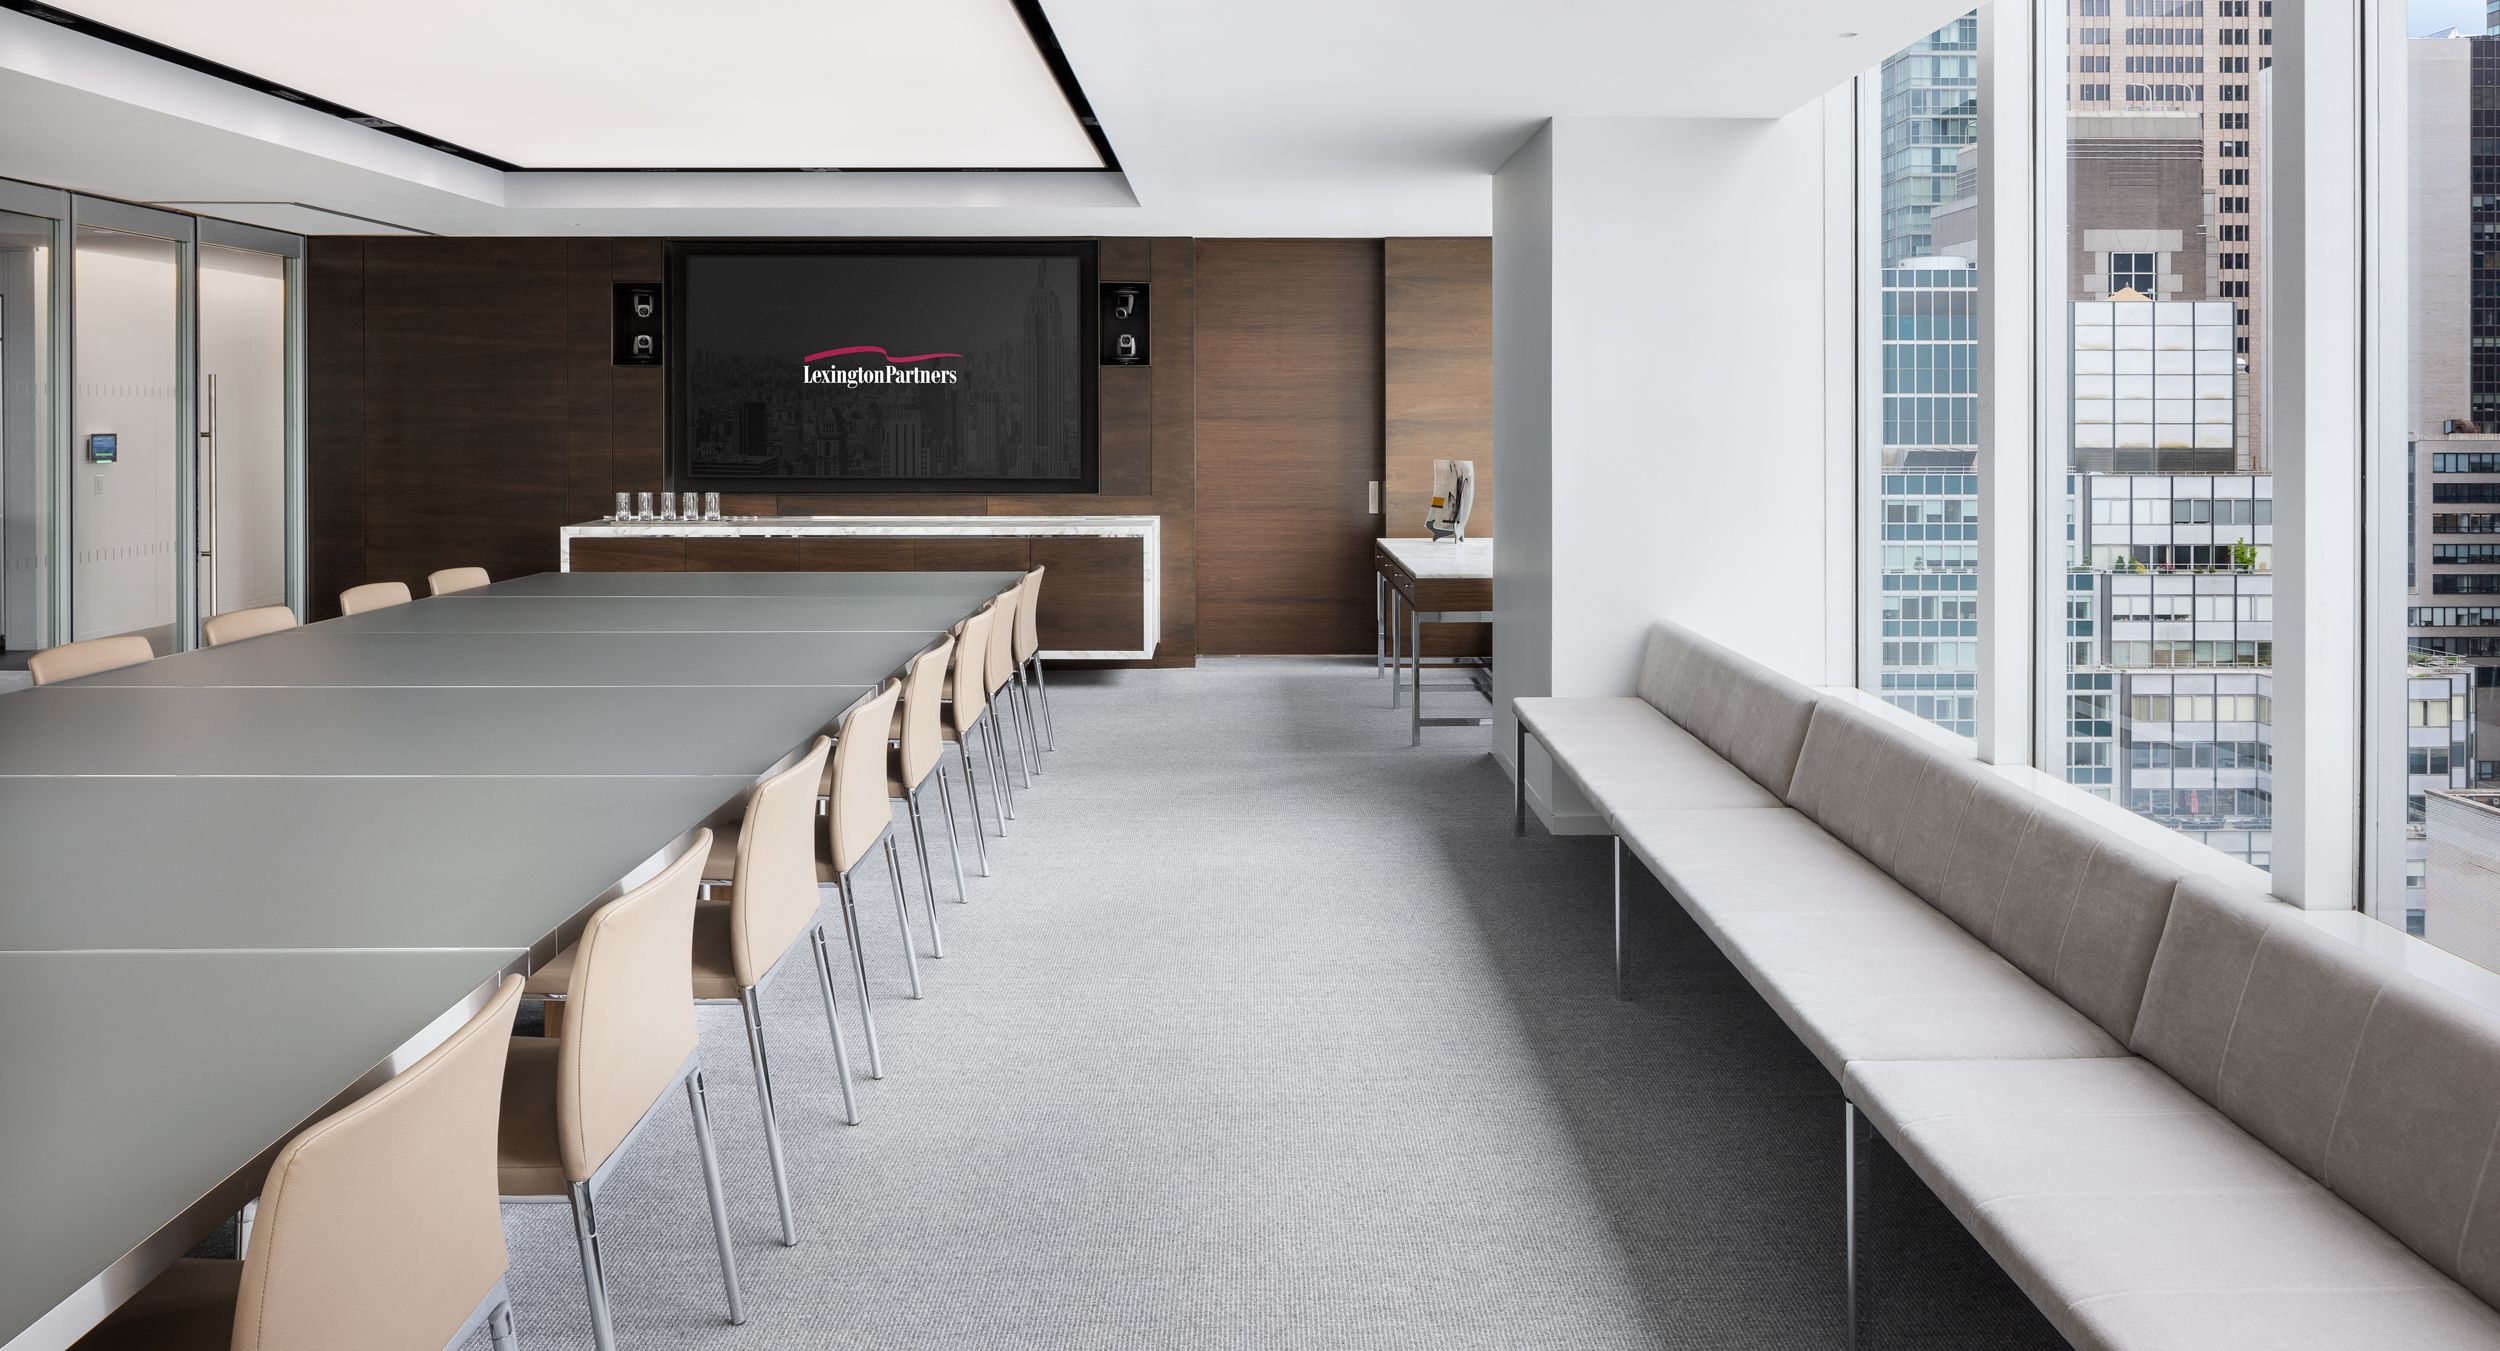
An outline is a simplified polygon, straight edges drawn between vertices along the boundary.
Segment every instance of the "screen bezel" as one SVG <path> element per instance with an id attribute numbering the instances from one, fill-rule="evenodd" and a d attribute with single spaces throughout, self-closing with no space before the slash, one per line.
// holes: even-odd
<path id="1" fill-rule="evenodd" d="M 742 240 L 671 240 L 666 243 L 665 330 L 667 461 L 671 491 L 689 488 L 738 493 L 1010 495 L 1099 494 L 1099 365 L 1098 242 L 1093 240 L 982 240 L 876 239 Z M 686 276 L 688 260 L 696 256 L 772 256 L 1073 258 L 1079 265 L 1078 332 L 1072 345 L 1079 371 L 1081 473 L 1076 479 L 1044 480 L 1001 478 L 752 478 L 692 473 Z"/>

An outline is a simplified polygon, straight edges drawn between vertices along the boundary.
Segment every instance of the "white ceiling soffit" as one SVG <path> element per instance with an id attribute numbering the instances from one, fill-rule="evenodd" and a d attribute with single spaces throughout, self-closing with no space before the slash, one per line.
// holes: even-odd
<path id="1" fill-rule="evenodd" d="M 257 200 L 304 203 L 445 234 L 898 235 L 1095 234 L 1375 236 L 1487 233 L 1490 175 L 1546 117 L 1775 117 L 1792 112 L 1967 8 L 1967 0 L 1790 0 L 1774 8 L 1723 0 L 1580 0 L 1531 6 L 1511 0 L 1044 0 L 1049 22 L 1124 172 L 748 174 L 504 173 L 0 10 L 0 174 L 140 200 Z M 373 43 L 371 6 L 333 6 L 332 44 Z M 581 0 L 501 7 L 562 10 L 591 26 L 603 8 Z M 851 11 L 859 6 L 785 0 L 772 13 Z M 671 9 L 728 30 L 718 4 Z M 244 9 L 320 8 L 304 0 L 252 0 Z M 484 8 L 463 0 L 446 7 L 405 7 L 414 16 Z M 776 27 L 750 18 L 742 42 Z M 664 84 L 677 66 L 664 60 L 651 79 Z M 153 15 L 149 0 L 110 0 Z M 669 35 L 648 50 L 683 47 Z"/>
<path id="2" fill-rule="evenodd" d="M 1101 169 L 1106 167 L 1013 0 L 925 0 L 880 4 L 742 0 L 599 0 L 599 4 L 462 0 L 390 5 L 339 4 L 336 0 L 217 0 L 212 4 L 169 4 L 162 0 L 66 0 L 52 7 L 277 86 L 519 169 Z"/>
<path id="3" fill-rule="evenodd" d="M 211 217 L 296 235 L 416 235 L 428 233 L 389 222 L 292 202 L 213 200 L 200 201 L 160 200 L 151 204 L 200 216 Z"/>

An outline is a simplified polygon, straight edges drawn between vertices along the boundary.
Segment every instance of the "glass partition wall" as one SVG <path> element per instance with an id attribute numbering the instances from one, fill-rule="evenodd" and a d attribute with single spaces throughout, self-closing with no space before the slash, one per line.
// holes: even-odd
<path id="1" fill-rule="evenodd" d="M 0 556 L 6 559 L 0 621 L 8 651 L 20 652 L 77 639 L 139 633 L 161 654 L 198 645 L 200 624 L 215 613 L 265 604 L 301 604 L 301 239 L 250 227 L 0 181 Z"/>

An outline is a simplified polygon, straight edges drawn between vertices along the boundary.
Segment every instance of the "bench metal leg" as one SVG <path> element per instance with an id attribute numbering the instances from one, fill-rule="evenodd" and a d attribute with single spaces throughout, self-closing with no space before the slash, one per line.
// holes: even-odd
<path id="1" fill-rule="evenodd" d="M 1424 668 L 1421 641 L 1422 611 L 1409 606 L 1411 664 L 1413 671 L 1411 747 L 1420 747 L 1423 723 L 1422 696 Z"/>
<path id="2" fill-rule="evenodd" d="M 1858 1287 L 1857 1141 L 1859 1132 L 1859 1115 L 1853 1103 L 1844 1099 L 1844 1253 L 1846 1264 L 1846 1305 L 1847 1345 L 1851 1351 L 1857 1351 L 1862 1341 Z"/>
<path id="3" fill-rule="evenodd" d="M 1525 837 L 1527 812 L 1525 778 L 1525 751 L 1528 735 L 1523 719 L 1519 719 L 1514 711 L 1515 750 L 1514 755 L 1514 837 Z"/>
<path id="4" fill-rule="evenodd" d="M 1388 629 L 1385 600 L 1387 581 L 1385 576 L 1375 567 L 1375 678 L 1387 670 L 1387 651 Z"/>
<path id="5" fill-rule="evenodd" d="M 1623 853 L 1622 842 L 1619 836 L 1612 841 L 1613 879 L 1613 944 L 1615 995 L 1618 1000 L 1627 999 L 1625 983 L 1623 887 Z"/>
<path id="6" fill-rule="evenodd" d="M 1398 612 L 1400 597 L 1396 589 L 1392 586 L 1387 593 L 1386 608 L 1388 673 L 1390 677 L 1390 706 L 1394 709 L 1400 706 L 1402 695 L 1402 636 L 1399 625 Z"/>

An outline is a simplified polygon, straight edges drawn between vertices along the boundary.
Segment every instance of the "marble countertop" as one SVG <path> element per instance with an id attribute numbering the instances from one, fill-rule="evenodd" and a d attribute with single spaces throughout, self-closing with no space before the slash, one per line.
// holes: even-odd
<path id="1" fill-rule="evenodd" d="M 1489 537 L 1450 541 L 1416 537 L 1378 538 L 1377 544 L 1417 579 L 1446 579 L 1489 578 L 1493 571 L 1493 540 Z"/>
<path id="2" fill-rule="evenodd" d="M 1054 534 L 1132 536 L 1159 533 L 1159 515 L 1022 515 L 898 516 L 860 515 L 856 516 L 748 516 L 709 521 L 627 520 L 603 519 L 562 527 L 566 534 L 620 537 L 665 537 L 695 535 L 835 535 L 860 536 L 945 535 L 997 536 Z"/>

